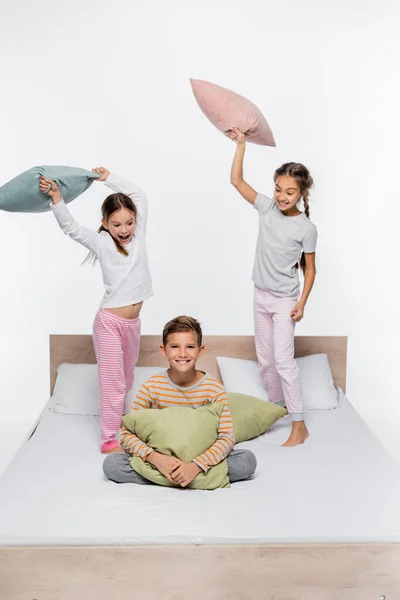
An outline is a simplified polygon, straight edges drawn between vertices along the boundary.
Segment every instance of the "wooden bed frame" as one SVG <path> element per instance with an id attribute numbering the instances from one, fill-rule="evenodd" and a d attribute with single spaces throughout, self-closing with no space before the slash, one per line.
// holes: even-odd
<path id="1" fill-rule="evenodd" d="M 0 600 L 109 600 L 118 596 L 133 600 L 376 600 L 384 595 L 387 600 L 398 600 L 400 596 L 400 544 L 290 544 L 286 545 L 144 546 L 100 546 L 18 547 L 0 548 Z M 347 337 L 296 337 L 296 356 L 303 356 L 316 353 L 327 353 L 336 385 L 346 390 Z M 57 368 L 62 363 L 95 363 L 91 336 L 79 335 L 52 335 L 50 341 L 51 390 L 53 390 Z M 255 360 L 254 338 L 250 336 L 210 336 L 205 338 L 206 351 L 198 367 L 220 378 L 215 356 L 225 356 Z M 166 365 L 159 352 L 160 337 L 156 336 L 142 336 L 139 366 Z"/>
<path id="2" fill-rule="evenodd" d="M 91 336 L 85 335 L 50 335 L 50 390 L 52 394 L 56 379 L 58 366 L 63 363 L 76 364 L 92 364 L 96 362 Z M 256 354 L 253 336 L 205 336 L 204 343 L 206 348 L 202 357 L 198 362 L 198 368 L 208 372 L 212 377 L 222 380 L 215 357 L 219 356 L 256 360 Z M 297 357 L 320 353 L 324 353 L 328 355 L 335 383 L 345 391 L 346 387 L 347 337 L 306 337 L 295 337 L 295 353 Z M 141 340 L 138 366 L 168 366 L 168 362 L 160 353 L 161 337 L 154 335 L 142 335 Z"/>

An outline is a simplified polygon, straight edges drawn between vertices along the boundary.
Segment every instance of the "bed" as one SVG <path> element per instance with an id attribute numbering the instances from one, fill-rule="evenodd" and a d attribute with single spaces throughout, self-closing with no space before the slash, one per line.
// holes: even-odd
<path id="1" fill-rule="evenodd" d="M 260 438 L 241 444 L 257 453 L 258 467 L 255 479 L 212 492 L 167 489 L 154 486 L 117 485 L 105 480 L 101 468 L 103 458 L 98 451 L 98 417 L 54 413 L 50 398 L 31 433 L 0 481 L 0 600 L 32 600 L 107 599 L 120 593 L 137 600 L 230 599 L 255 599 L 376 600 L 385 594 L 387 600 L 400 599 L 400 470 L 355 411 L 345 394 L 347 339 L 343 337 L 297 337 L 296 356 L 327 353 L 335 384 L 342 389 L 338 409 L 307 412 L 307 422 L 311 435 L 306 444 L 293 450 L 280 447 L 291 425 L 285 418 Z M 50 338 L 50 387 L 52 392 L 60 363 L 95 363 L 91 336 L 54 336 Z M 205 339 L 207 349 L 199 367 L 220 379 L 216 356 L 255 360 L 254 339 L 249 336 L 211 336 Z M 143 336 L 139 366 L 165 366 L 158 350 L 159 336 Z"/>

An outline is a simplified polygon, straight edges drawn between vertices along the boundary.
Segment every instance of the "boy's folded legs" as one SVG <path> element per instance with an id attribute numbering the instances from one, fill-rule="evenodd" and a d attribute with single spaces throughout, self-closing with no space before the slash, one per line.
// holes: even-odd
<path id="1" fill-rule="evenodd" d="M 134 483 L 143 485 L 146 484 L 153 484 L 151 482 L 137 473 L 133 470 L 129 461 L 130 457 L 127 453 L 123 452 L 124 453 L 116 453 L 107 455 L 103 463 L 103 472 L 108 479 L 117 483 Z"/>
<path id="2" fill-rule="evenodd" d="M 257 465 L 256 457 L 252 451 L 244 449 L 233 449 L 227 458 L 228 470 L 228 476 L 231 483 L 249 479 L 254 475 Z"/>
<path id="3" fill-rule="evenodd" d="M 132 469 L 128 453 L 115 453 L 107 455 L 103 463 L 103 469 L 104 473 L 108 479 L 117 483 L 153 484 L 150 481 L 138 474 Z M 254 453 L 248 450 L 242 449 L 235 449 L 227 456 L 228 474 L 231 483 L 244 480 L 250 479 L 253 475 L 256 469 L 257 463 Z"/>

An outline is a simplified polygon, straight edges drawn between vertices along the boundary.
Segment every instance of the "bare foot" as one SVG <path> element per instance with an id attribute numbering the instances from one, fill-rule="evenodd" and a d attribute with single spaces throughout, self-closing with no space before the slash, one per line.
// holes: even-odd
<path id="1" fill-rule="evenodd" d="M 282 446 L 287 447 L 293 447 L 304 443 L 307 438 L 309 437 L 309 433 L 307 429 L 304 421 L 294 421 L 292 424 L 292 430 L 290 435 L 288 439 Z"/>
<path id="2" fill-rule="evenodd" d="M 109 454 L 117 452 L 124 452 L 123 448 L 119 445 L 118 445 L 109 450 L 104 451 L 103 449 L 102 454 Z"/>

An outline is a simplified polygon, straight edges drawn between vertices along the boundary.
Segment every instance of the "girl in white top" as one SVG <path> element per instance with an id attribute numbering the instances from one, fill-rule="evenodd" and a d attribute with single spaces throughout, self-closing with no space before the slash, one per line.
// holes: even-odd
<path id="1" fill-rule="evenodd" d="M 286 407 L 292 418 L 292 432 L 284 446 L 293 446 L 303 443 L 309 435 L 304 421 L 300 374 L 294 355 L 294 336 L 295 324 L 303 318 L 305 306 L 315 280 L 315 254 L 317 239 L 317 230 L 309 218 L 308 196 L 313 183 L 310 173 L 301 163 L 286 163 L 275 172 L 274 180 L 275 184 L 274 197 L 270 198 L 258 193 L 243 180 L 243 161 L 245 149 L 245 135 L 236 128 L 229 135 L 237 144 L 231 172 L 231 182 L 239 192 L 259 212 L 259 230 L 253 271 L 255 343 L 261 376 L 271 401 Z M 299 267 L 304 271 L 304 286 L 300 295 Z M 299 210 L 298 203 L 303 198 L 304 212 Z"/>
<path id="2" fill-rule="evenodd" d="M 102 224 L 98 231 L 82 227 L 75 221 L 64 202 L 58 187 L 54 181 L 41 178 L 40 189 L 51 197 L 52 201 L 50 205 L 60 227 L 65 234 L 91 251 L 86 260 L 100 261 L 105 291 L 94 321 L 93 340 L 97 359 L 100 389 L 101 452 L 105 453 L 122 451 L 117 438 L 124 409 L 125 397 L 133 383 L 134 368 L 139 355 L 140 333 L 140 312 L 144 301 L 152 295 L 152 283 L 148 263 L 145 238 L 147 217 L 147 200 L 144 192 L 134 185 L 119 178 L 101 166 L 92 171 L 100 175 L 98 181 L 102 181 L 115 192 L 105 199 L 102 206 Z"/>

